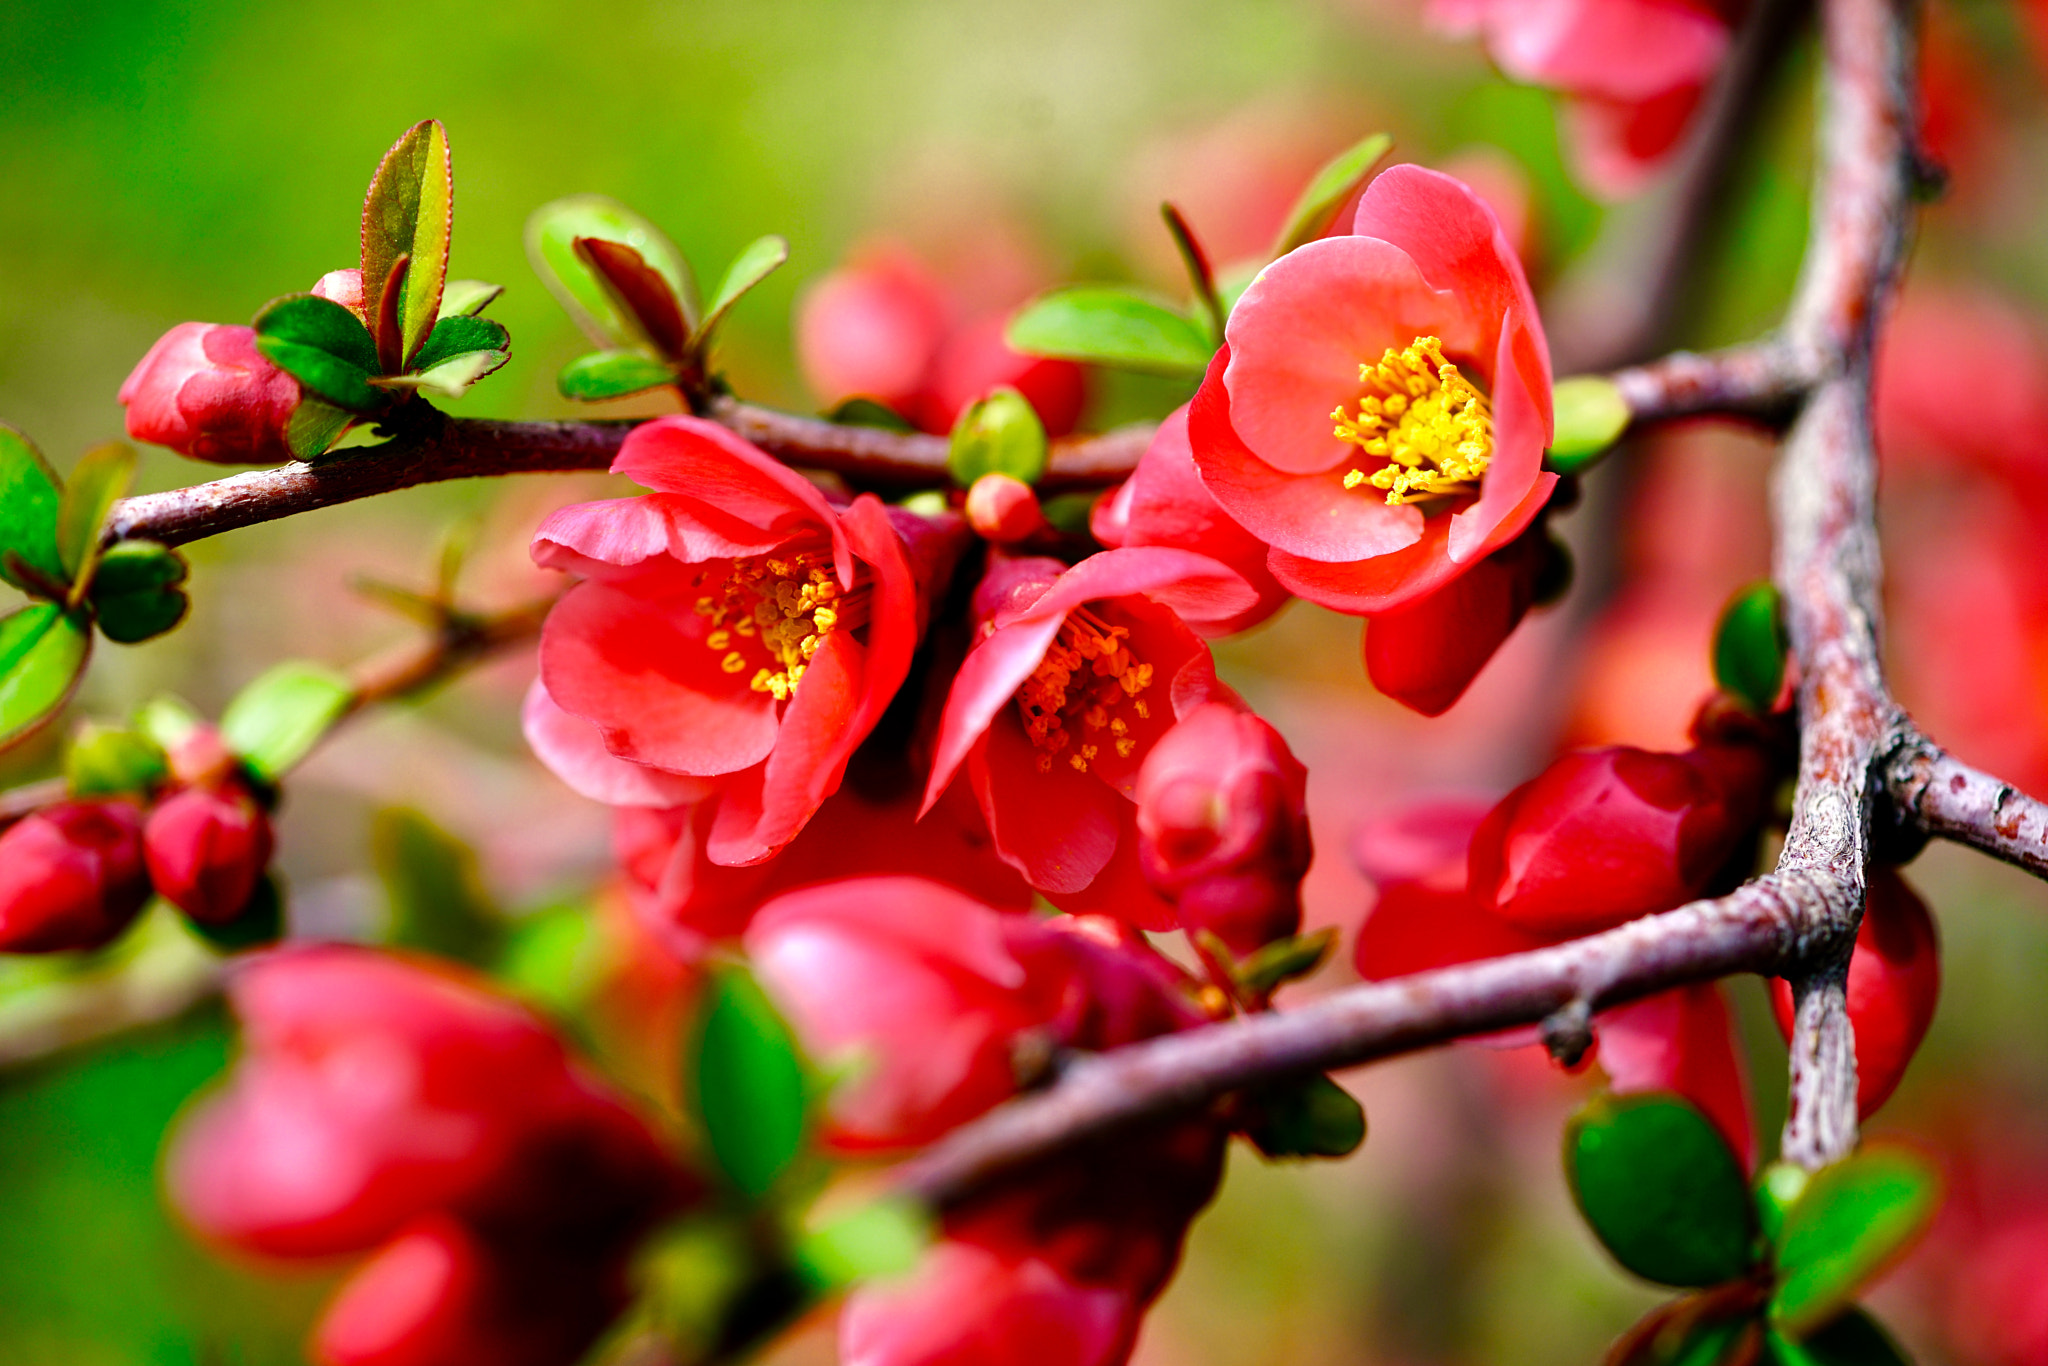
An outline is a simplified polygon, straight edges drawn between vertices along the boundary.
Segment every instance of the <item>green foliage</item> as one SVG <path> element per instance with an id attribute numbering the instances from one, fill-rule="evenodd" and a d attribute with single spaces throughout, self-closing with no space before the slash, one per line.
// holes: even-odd
<path id="1" fill-rule="evenodd" d="M 1719 1133 L 1699 1111 L 1673 1095 L 1598 1096 L 1575 1116 L 1565 1135 L 1565 1167 L 1575 1200 L 1591 1228 L 1621 1265 L 1645 1279 L 1678 1286 L 1711 1286 L 1741 1277 L 1753 1262 L 1757 1231 L 1754 1210 L 1740 1164 Z"/>
<path id="2" fill-rule="evenodd" d="M 1115 285 L 1078 285 L 1040 295 L 1009 321 L 1005 334 L 1006 343 L 1019 352 L 1170 375 L 1199 376 L 1205 371 L 1216 347 L 1204 328 L 1168 305 Z"/>
<path id="3" fill-rule="evenodd" d="M 1764 580 L 1740 591 L 1727 604 L 1717 624 L 1713 645 L 1713 670 L 1718 686 L 1756 713 L 1768 712 L 1774 704 L 1783 685 L 1789 642 L 1785 632 L 1780 595 L 1774 585 Z"/>
<path id="4" fill-rule="evenodd" d="M 591 353 L 570 362 L 558 375 L 558 389 L 564 397 L 582 401 L 594 401 L 625 396 L 674 383 L 675 372 L 672 366 L 638 350 L 614 350 Z"/>
<path id="5" fill-rule="evenodd" d="M 1274 941 L 1265 945 L 1234 965 L 1234 974 L 1241 989 L 1259 996 L 1267 995 L 1284 983 L 1310 975 L 1321 967 L 1335 946 L 1337 939 L 1336 927 L 1327 927 L 1314 933 Z"/>
<path id="6" fill-rule="evenodd" d="M 1778 1283 L 1769 1308 L 1773 1325 L 1793 1338 L 1801 1337 L 1838 1315 L 1866 1283 L 1891 1264 L 1924 1230 L 1939 1200 L 1939 1178 L 1926 1160 L 1908 1149 L 1873 1146 L 1816 1173 L 1787 1211 L 1775 1242 Z"/>
<path id="7" fill-rule="evenodd" d="M 1574 474 L 1591 466 L 1611 447 L 1628 425 L 1633 415 L 1620 390 L 1611 380 L 1601 376 L 1579 376 L 1558 381 L 1553 390 L 1555 421 L 1554 438 L 1545 459 L 1547 467 L 1561 474 Z"/>
<path id="8" fill-rule="evenodd" d="M 390 398 L 369 383 L 382 370 L 375 343 L 355 314 L 338 303 L 310 294 L 297 294 L 275 300 L 258 313 L 254 321 L 258 349 L 264 357 L 294 376 L 310 393 L 335 406 L 359 413 L 374 412 L 388 404 Z"/>
<path id="9" fill-rule="evenodd" d="M 717 971 L 705 989 L 689 1055 L 694 1060 L 692 1102 L 717 1164 L 735 1188 L 748 1197 L 759 1198 L 769 1190 L 802 1150 L 807 1127 L 808 1083 L 792 1034 L 757 983 L 743 968 L 729 967 Z"/>
<path id="10" fill-rule="evenodd" d="M 503 366 L 509 358 L 510 342 L 506 329 L 496 321 L 465 315 L 442 317 L 413 361 L 414 373 L 378 381 L 379 387 L 409 387 L 428 390 L 449 398 L 459 397 L 473 383 Z"/>
<path id="11" fill-rule="evenodd" d="M 457 279 L 448 281 L 444 287 L 439 316 L 442 321 L 452 317 L 472 317 L 478 315 L 504 292 L 504 286 L 476 280 Z"/>
<path id="12" fill-rule="evenodd" d="M 352 704 L 355 691 L 347 678 L 323 666 L 304 661 L 283 661 L 253 681 L 229 702 L 219 723 L 225 744 L 265 781 L 275 782 L 308 753 Z"/>
<path id="13" fill-rule="evenodd" d="M 189 573 L 184 557 L 172 548 L 147 540 L 124 540 L 115 543 L 101 555 L 91 584 L 90 597 L 101 632 L 118 643 L 131 644 L 164 633 L 182 621 L 190 602 L 182 586 Z"/>
<path id="14" fill-rule="evenodd" d="M 398 258 L 408 257 L 401 300 L 396 311 L 400 329 L 395 352 L 401 369 L 426 342 L 439 316 L 448 265 L 452 218 L 452 158 L 444 127 L 431 118 L 413 126 L 389 150 L 378 167 L 365 198 L 361 237 L 364 317 L 378 319 L 384 311 L 382 293 Z"/>
<path id="15" fill-rule="evenodd" d="M 38 602 L 0 618 L 0 748 L 16 742 L 50 719 L 69 697 L 83 671 L 90 653 L 91 635 L 88 623 L 56 603 Z"/>
<path id="16" fill-rule="evenodd" d="M 67 578 L 57 545 L 56 530 L 62 483 L 34 444 L 17 429 L 0 423 L 0 577 L 21 589 L 29 586 L 13 569 L 10 560 L 16 560 L 49 582 L 62 583 Z"/>
<path id="17" fill-rule="evenodd" d="M 917 430 L 914 425 L 894 410 L 871 398 L 855 396 L 843 400 L 825 414 L 827 420 L 842 425 L 860 426 L 909 433 Z"/>
<path id="18" fill-rule="evenodd" d="M 914 1269 L 933 1236 L 931 1215 L 919 1204 L 908 1200 L 886 1197 L 863 1203 L 801 1234 L 793 1249 L 793 1259 L 806 1281 L 823 1294 L 863 1281 L 904 1275 Z"/>
<path id="19" fill-rule="evenodd" d="M 80 459 L 62 493 L 57 514 L 56 533 L 59 560 L 72 587 L 73 604 L 80 600 L 92 576 L 102 529 L 115 502 L 124 495 L 133 480 L 136 458 L 132 447 L 114 441 L 88 450 Z"/>
<path id="20" fill-rule="evenodd" d="M 1361 1105 L 1329 1077 L 1320 1075 L 1261 1090 L 1255 1099 L 1256 1117 L 1244 1128 L 1247 1136 L 1267 1158 L 1344 1157 L 1357 1149 L 1366 1138 L 1367 1120 Z"/>
<path id="21" fill-rule="evenodd" d="M 1370 135 L 1337 155 L 1320 169 L 1297 198 L 1268 254 L 1275 259 L 1327 233 L 1341 207 L 1365 185 L 1375 167 L 1392 148 L 1392 137 L 1383 133 Z"/>
<path id="22" fill-rule="evenodd" d="M 688 262 L 668 238 L 650 221 L 616 201 L 602 195 L 580 195 L 548 202 L 528 217 L 525 234 L 527 255 L 537 275 L 579 326 L 599 347 L 630 348 L 648 345 L 651 340 L 633 317 L 622 311 L 587 260 L 574 249 L 578 238 L 594 238 L 628 245 L 667 282 L 679 304 L 685 323 L 694 324 L 696 287 Z"/>
<path id="23" fill-rule="evenodd" d="M 312 460 L 329 451 L 356 416 L 350 410 L 307 395 L 295 407 L 286 425 L 285 439 L 287 447 L 300 460 Z"/>
<path id="24" fill-rule="evenodd" d="M 1046 432 L 1033 406 L 1016 390 L 1007 386 L 996 388 L 964 409 L 951 432 L 947 471 L 956 484 L 965 489 L 985 474 L 1001 473 L 1031 485 L 1044 475 L 1048 457 Z"/>
<path id="25" fill-rule="evenodd" d="M 372 865 L 386 893 L 390 914 L 386 942 L 480 965 L 495 961 L 504 937 L 501 918 L 483 886 L 474 850 L 421 813 L 404 807 L 385 807 L 372 814 L 370 832 Z"/>
<path id="26" fill-rule="evenodd" d="M 745 295 L 787 261 L 789 254 L 788 242 L 780 236 L 768 235 L 756 239 L 741 250 L 729 267 L 701 324 L 696 329 L 693 341 L 700 349 L 706 344 L 730 309 Z"/>
<path id="27" fill-rule="evenodd" d="M 1849 1309 L 1803 1340 L 1795 1340 L 1775 1331 L 1767 1334 L 1764 1366 L 1908 1366 L 1908 1360 L 1880 1325 L 1861 1309 Z"/>
<path id="28" fill-rule="evenodd" d="M 169 779 L 168 759 L 162 746 L 139 731 L 87 722 L 79 728 L 65 755 L 65 776 L 70 794 L 81 797 L 147 794 Z"/>

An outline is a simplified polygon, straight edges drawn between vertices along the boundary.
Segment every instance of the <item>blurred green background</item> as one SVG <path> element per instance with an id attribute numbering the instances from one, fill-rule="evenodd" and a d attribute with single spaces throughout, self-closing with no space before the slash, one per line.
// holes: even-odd
<path id="1" fill-rule="evenodd" d="M 446 122 L 457 167 L 453 273 L 509 285 L 493 312 L 514 336 L 514 361 L 454 408 L 473 416 L 565 416 L 552 376 L 582 343 L 525 265 L 519 231 L 528 211 L 556 195 L 601 190 L 648 213 L 709 276 L 760 232 L 789 237 L 792 263 L 742 306 L 726 337 L 724 363 L 747 397 L 811 407 L 788 356 L 792 301 L 859 239 L 957 222 L 1002 222 L 1032 244 L 1047 279 L 1132 276 L 1175 287 L 1152 208 L 1159 195 L 1214 196 L 1202 156 L 1306 166 L 1371 129 L 1393 131 L 1402 158 L 1438 162 L 1484 142 L 1502 150 L 1532 195 L 1538 273 L 1555 272 L 1595 237 L 1602 214 L 1564 178 L 1550 99 L 1500 82 L 1471 47 L 1424 37 L 1400 0 L 840 0 L 689 0 L 685 3 L 195 4 L 8 0 L 0 55 L 0 418 L 28 431 L 61 467 L 122 426 L 115 390 L 157 335 L 187 318 L 231 322 L 355 259 L 360 194 L 381 152 L 416 119 Z M 1356 1078 L 1375 1132 L 1353 1161 L 1314 1169 L 1263 1168 L 1243 1154 L 1140 1348 L 1146 1366 L 1589 1362 L 1655 1295 L 1611 1270 L 1571 1213 L 1555 1161 L 1558 1123 L 1588 1088 L 1524 1057 L 1473 1049 L 1390 1065 Z M 163 1127 L 229 1055 L 225 1016 L 205 1007 L 166 1026 L 0 1076 L 0 1361 L 10 1366 L 260 1366 L 291 1361 L 325 1280 L 235 1270 L 189 1244 L 158 1203 L 154 1162 Z M 428 488 L 195 546 L 193 621 L 171 638 L 98 659 L 81 708 L 111 714 L 166 688 L 210 710 L 268 663 L 294 652 L 345 664 L 407 632 L 347 591 L 352 574 L 417 582 L 451 518 L 482 526 L 472 588 L 485 600 L 530 592 L 523 533 L 547 508 L 607 484 L 584 477 Z M 508 905 L 535 907 L 589 885 L 606 859 L 601 814 L 561 792 L 523 755 L 514 714 L 528 665 L 513 659 L 426 706 L 352 729 L 294 785 L 282 843 L 301 930 L 373 936 L 385 911 L 366 854 L 369 813 L 396 802 L 418 805 L 480 847 L 485 877 Z M 1323 770 L 1327 793 L 1367 785 L 1353 758 L 1393 786 L 1499 788 L 1521 779 L 1552 737 L 1566 623 L 1540 629 L 1512 674 L 1435 732 L 1394 719 L 1357 676 L 1355 626 L 1296 607 L 1279 625 L 1223 651 L 1225 668 Z M 2048 1103 L 2047 917 L 2039 888 L 1946 853 L 1915 877 L 1945 913 L 1953 990 L 1922 1063 L 1884 1122 L 1912 1133 L 1951 1122 L 1959 1094 Z M 1695 284 L 1694 340 L 1738 337 L 1768 323 L 1789 285 L 1804 228 L 1806 97 L 1793 90 L 1747 154 L 1710 267 Z M 2023 236 L 2032 189 L 1935 216 L 1929 256 L 1978 262 L 2020 292 L 2048 279 L 2048 255 Z M 1324 825 L 1310 918 L 1355 923 L 1362 894 L 1344 869 L 1344 829 Z M 1782 1056 L 1753 981 L 1739 985 L 1768 1124 L 1782 1104 Z M 1952 21 L 1989 53 L 2012 31 L 2002 11 L 1981 4 Z M 1891 1295 L 1904 1334 L 1931 1361 L 1943 1350 L 1915 1299 Z M 170 488 L 214 473 L 151 451 L 144 485 Z M 812 1328 L 779 1351 L 787 1361 L 830 1360 L 829 1331 Z M 48 770 L 48 741 L 0 761 L 6 782 Z M 48 971 L 0 968 L 0 1003 Z M 1322 810 L 1357 815 L 1359 801 L 1324 797 Z"/>

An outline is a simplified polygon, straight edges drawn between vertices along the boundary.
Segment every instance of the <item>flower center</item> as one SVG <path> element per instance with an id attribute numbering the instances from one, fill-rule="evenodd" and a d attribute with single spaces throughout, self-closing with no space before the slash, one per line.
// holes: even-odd
<path id="1" fill-rule="evenodd" d="M 1389 348 L 1378 363 L 1360 365 L 1360 380 L 1371 390 L 1358 400 L 1356 414 L 1348 417 L 1343 406 L 1333 411 L 1334 434 L 1384 464 L 1377 469 L 1353 468 L 1342 479 L 1347 490 L 1365 484 L 1386 492 L 1386 503 L 1397 505 L 1472 491 L 1487 467 L 1493 448 L 1490 406 L 1485 396 L 1442 354 L 1440 339 L 1425 335 L 1401 350 Z"/>
<path id="2" fill-rule="evenodd" d="M 858 582 L 852 591 L 842 590 L 836 578 L 830 549 L 790 551 L 732 560 L 725 578 L 693 603 L 695 612 L 711 619 L 703 644 L 720 656 L 720 668 L 729 675 L 754 669 L 748 685 L 753 691 L 772 694 L 777 702 L 786 701 L 796 692 L 811 659 L 833 630 L 856 628 L 866 621 L 868 585 Z"/>
<path id="3" fill-rule="evenodd" d="M 1071 748 L 1066 760 L 1076 771 L 1086 773 L 1105 742 L 1111 744 L 1119 757 L 1129 758 L 1137 745 L 1124 711 L 1143 721 L 1151 715 L 1143 694 L 1152 682 L 1154 666 L 1139 662 L 1126 645 L 1130 628 L 1110 625 L 1084 608 L 1069 613 L 1040 663 L 1016 694 L 1026 729 L 1038 753 L 1038 771 L 1051 772 L 1055 756 Z"/>

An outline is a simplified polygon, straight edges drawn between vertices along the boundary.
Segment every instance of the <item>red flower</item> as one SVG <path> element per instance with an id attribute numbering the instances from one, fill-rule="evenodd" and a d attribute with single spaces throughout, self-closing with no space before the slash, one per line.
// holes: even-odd
<path id="1" fill-rule="evenodd" d="M 285 441 L 285 427 L 301 396 L 298 382 L 259 354 L 251 327 L 187 322 L 164 334 L 138 363 L 119 390 L 118 399 L 127 408 L 126 429 L 133 439 L 167 447 L 192 458 L 223 463 L 281 464 L 294 458 Z"/>
<path id="2" fill-rule="evenodd" d="M 234 919 L 249 903 L 269 863 L 274 843 L 270 818 L 244 786 L 233 781 L 217 786 L 192 786 L 179 790 L 155 805 L 144 827 L 144 844 L 150 877 L 158 893 L 197 921 L 222 925 Z"/>
<path id="3" fill-rule="evenodd" d="M 1266 943 L 1298 933 L 1301 920 L 1301 882 L 1312 857 L 1306 805 L 1306 771 L 1273 728 L 1258 717 L 1221 703 L 1209 703 L 1188 714 L 1158 741 L 1140 770 L 1136 793 L 1141 865 L 1153 887 L 1174 904 L 1183 929 L 1212 931 L 1235 952 L 1246 955 Z"/>
<path id="4" fill-rule="evenodd" d="M 1864 912 L 1850 962 L 1847 989 L 1848 1012 L 1855 1037 L 1859 1118 L 1869 1118 L 1893 1093 L 1931 1025 L 1940 989 L 1939 935 L 1927 905 L 1895 871 L 1876 868 L 1870 876 Z M 1790 983 L 1780 978 L 1771 981 L 1775 1014 L 1781 1029 L 1789 1039 L 1795 1013 Z"/>
<path id="5" fill-rule="evenodd" d="M 810 288 L 799 309 L 795 333 L 799 362 L 812 389 L 829 404 L 860 396 L 885 404 L 928 432 L 948 432 L 962 409 L 1000 385 L 1016 388 L 1030 401 L 1051 435 L 1072 431 L 1086 398 L 1082 370 L 1073 362 L 1026 356 L 1011 350 L 1002 338 L 1006 315 L 995 313 L 961 319 L 949 292 L 921 262 L 899 247 L 870 247 Z"/>
<path id="6" fill-rule="evenodd" d="M 829 1138 L 842 1148 L 893 1148 L 925 1144 L 1016 1092 L 1018 1046 L 1035 1033 L 1041 1054 L 1055 1046 L 1106 1048 L 1198 1021 L 1175 970 L 1137 939 L 1098 920 L 1069 918 L 1049 922 L 1001 912 L 955 890 L 912 877 L 868 877 L 840 880 L 785 894 L 759 910 L 744 938 L 749 957 L 809 1050 L 824 1060 L 857 1055 L 867 1064 L 856 1080 L 835 1094 L 828 1110 Z"/>
<path id="7" fill-rule="evenodd" d="M 1222 564 L 1193 553 L 1150 546 L 1105 551 L 1070 568 L 1044 558 L 995 559 L 976 593 L 972 612 L 982 637 L 960 666 L 945 705 L 924 804 L 928 810 L 964 764 L 1000 855 L 1055 900 L 1089 891 L 1089 904 L 1152 929 L 1172 926 L 1171 912 L 1148 893 L 1136 865 L 1134 790 L 1140 764 L 1174 720 L 1208 699 L 1217 686 L 1207 649 L 1176 612 L 1212 619 L 1246 609 L 1252 591 Z"/>
<path id="8" fill-rule="evenodd" d="M 0 952 L 19 953 L 79 950 L 100 947 L 122 934 L 150 897 L 150 883 L 144 864 L 141 817 L 135 805 L 124 801 L 65 801 L 37 811 L 0 833 Z"/>
<path id="9" fill-rule="evenodd" d="M 1352 233 L 1308 243 L 1262 270 L 1231 313 L 1225 340 L 1190 408 L 1189 433 L 1200 478 L 1229 516 L 1269 547 L 1268 564 L 1278 582 L 1299 595 L 1346 613 L 1375 616 L 1425 602 L 1522 535 L 1548 500 L 1557 477 L 1540 469 L 1553 427 L 1548 349 L 1522 267 L 1485 202 L 1450 176 L 1401 165 L 1376 178 L 1361 197 Z M 1456 647 L 1437 666 L 1438 673 L 1470 680 L 1470 651 Z M 1400 670 L 1404 695 L 1429 696 L 1412 661 Z M 1441 597 L 1428 606 L 1456 619 L 1468 604 Z"/>
<path id="10" fill-rule="evenodd" d="M 529 702 L 526 732 L 537 753 L 577 790 L 616 803 L 664 806 L 715 798 L 719 808 L 706 842 L 711 860 L 731 866 L 761 861 L 789 842 L 839 783 L 848 759 L 878 721 L 907 673 L 922 623 L 922 584 L 941 576 L 956 543 L 926 520 L 893 512 L 869 494 L 837 509 L 810 483 L 716 423 L 675 416 L 644 424 L 629 436 L 612 468 L 656 490 L 648 495 L 563 508 L 544 522 L 533 543 L 535 561 L 585 577 L 551 612 L 541 642 L 543 697 Z"/>
<path id="11" fill-rule="evenodd" d="M 1511 79 L 1561 90 L 1574 98 L 1567 111 L 1572 144 L 1583 180 L 1603 196 L 1622 197 L 1641 189 L 1677 147 L 1730 42 L 1729 25 L 1722 6 L 1691 0 L 1428 0 L 1429 21 L 1454 36 L 1481 36 L 1491 56 Z"/>
<path id="12" fill-rule="evenodd" d="M 1539 580 L 1552 552 L 1540 522 L 1447 584 L 1426 596 L 1372 617 L 1365 633 L 1364 658 L 1369 678 L 1382 693 L 1427 716 L 1438 716 L 1452 707 L 1519 623 L 1534 600 Z"/>
<path id="13" fill-rule="evenodd" d="M 1236 633 L 1266 620 L 1291 598 L 1266 566 L 1267 546 L 1231 518 L 1201 481 L 1189 441 L 1188 405 L 1183 405 L 1163 420 L 1131 477 L 1093 507 L 1090 530 L 1105 547 L 1158 546 L 1192 550 L 1220 561 L 1239 574 L 1258 594 L 1250 608 L 1215 621 L 1190 619 L 1189 624 L 1201 635 L 1215 637 Z"/>
<path id="14" fill-rule="evenodd" d="M 665 1157 L 645 1124 L 574 1065 L 539 1019 L 463 975 L 364 949 L 324 947 L 280 952 L 243 969 L 230 991 L 244 1028 L 245 1052 L 227 1087 L 182 1122 L 167 1160 L 173 1202 L 200 1232 L 247 1251 L 282 1257 L 320 1257 L 384 1247 L 342 1290 L 315 1331 L 316 1358 L 329 1366 L 449 1366 L 480 1359 L 558 1366 L 574 1362 L 624 1300 L 624 1257 L 655 1219 L 694 1194 L 694 1183 Z"/>

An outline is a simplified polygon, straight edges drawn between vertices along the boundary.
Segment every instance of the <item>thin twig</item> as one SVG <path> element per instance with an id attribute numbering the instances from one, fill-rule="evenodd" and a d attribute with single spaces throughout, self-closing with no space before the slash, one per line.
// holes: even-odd
<path id="1" fill-rule="evenodd" d="M 2048 806 L 2001 780 L 1962 763 L 1916 732 L 1905 738 L 1886 766 L 1887 787 L 1904 825 L 1976 849 L 2048 879 Z"/>

